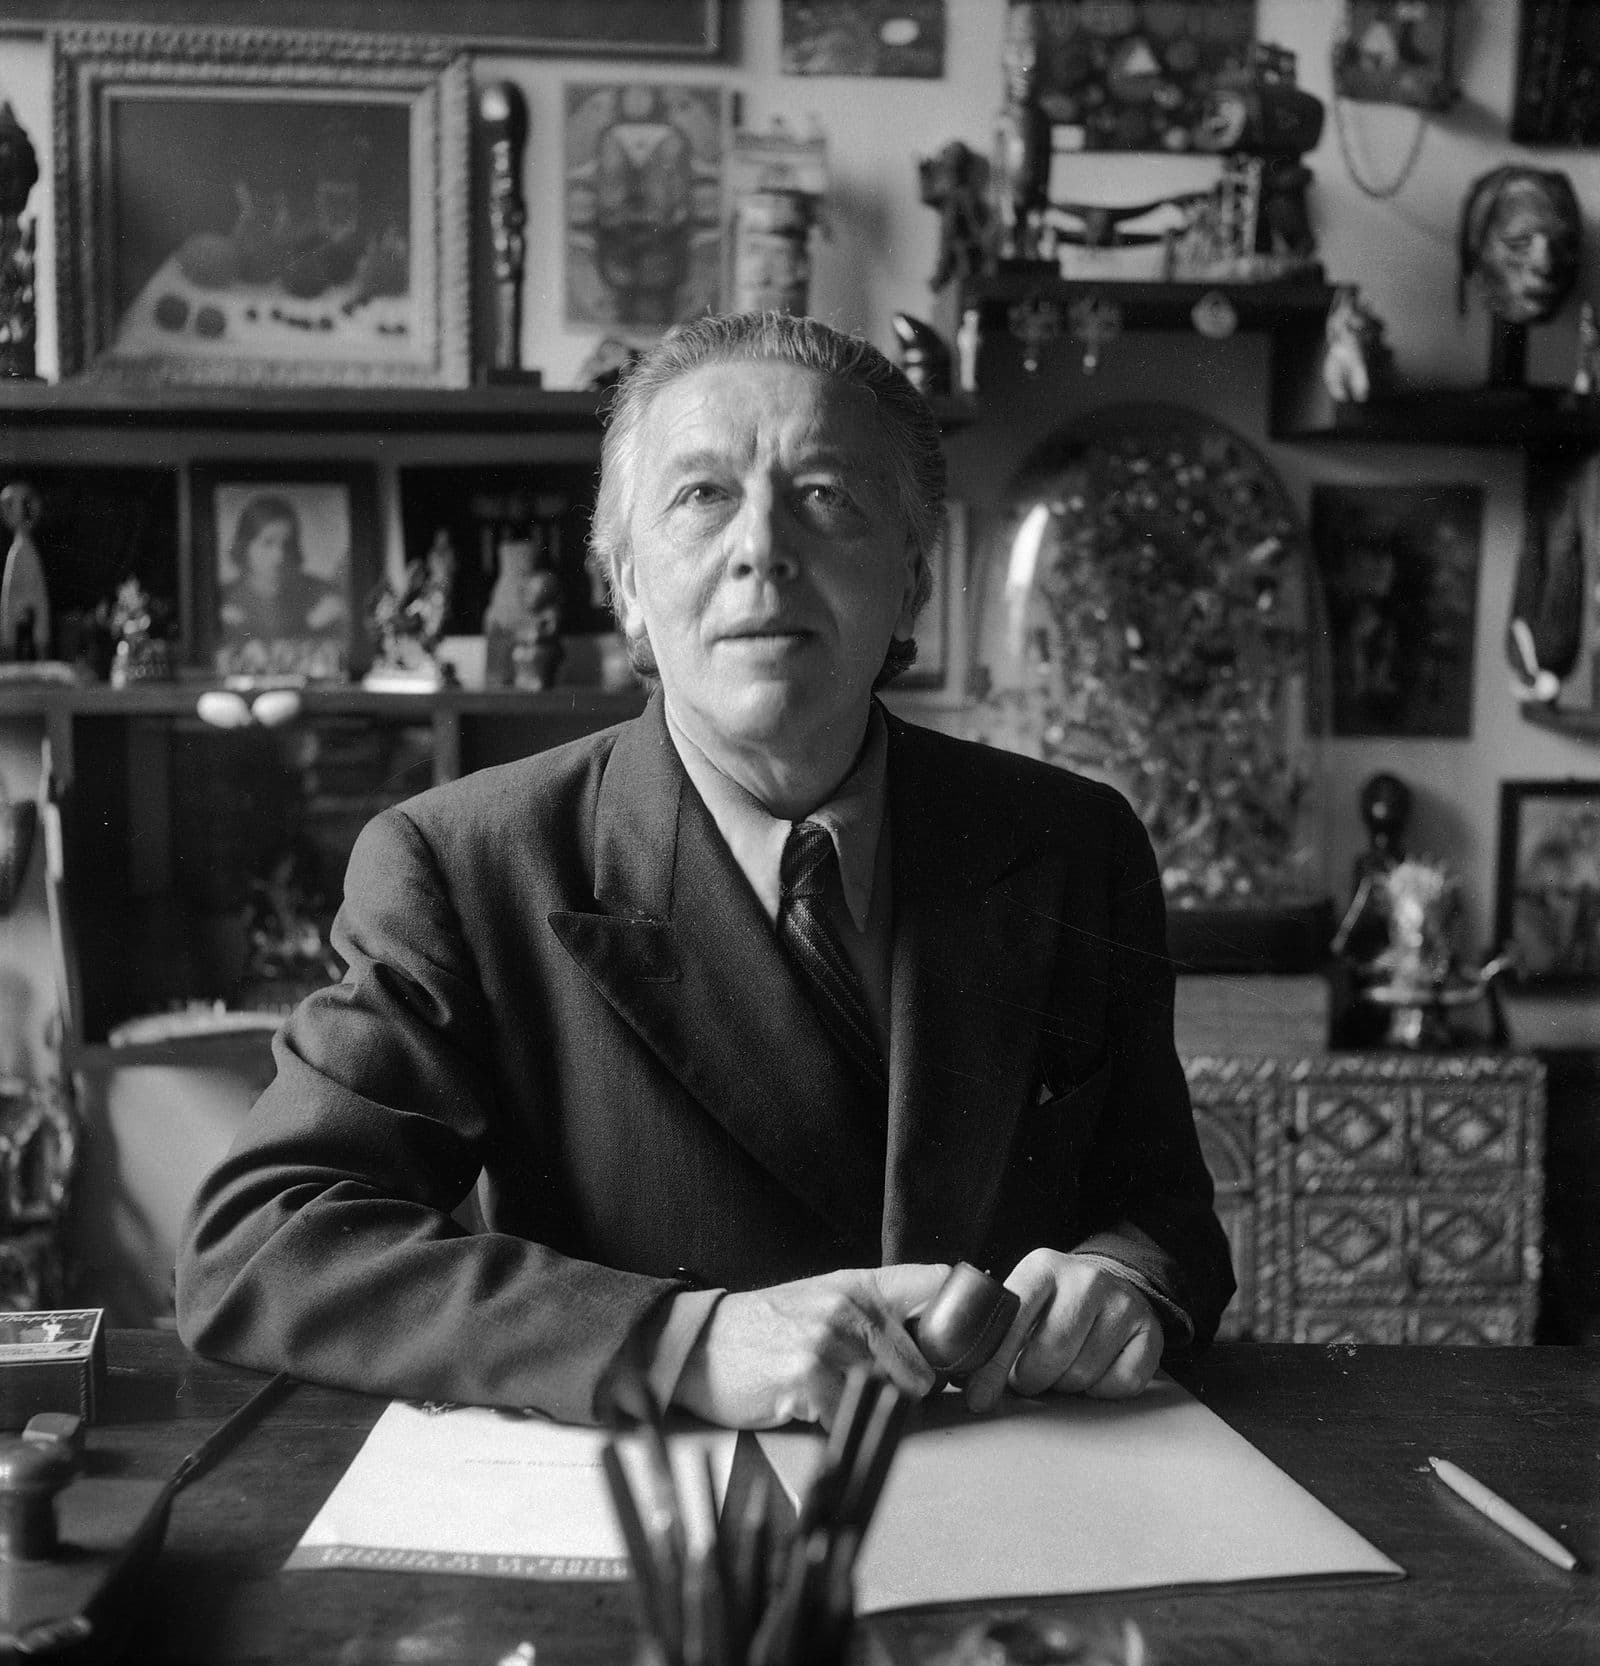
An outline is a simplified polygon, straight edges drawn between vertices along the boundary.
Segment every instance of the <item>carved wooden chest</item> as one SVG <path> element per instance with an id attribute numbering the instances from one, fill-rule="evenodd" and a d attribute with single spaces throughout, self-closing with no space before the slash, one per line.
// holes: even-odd
<path id="1" fill-rule="evenodd" d="M 1219 1213 L 1230 1236 L 1240 1288 L 1223 1321 L 1222 1336 L 1298 1342 L 1526 1343 L 1532 1340 L 1538 1301 L 1543 1183 L 1544 1071 L 1532 1058 L 1488 1054 L 1333 1053 L 1296 1059 L 1189 1058 L 1185 1061 L 1203 1147 L 1217 1183 Z"/>

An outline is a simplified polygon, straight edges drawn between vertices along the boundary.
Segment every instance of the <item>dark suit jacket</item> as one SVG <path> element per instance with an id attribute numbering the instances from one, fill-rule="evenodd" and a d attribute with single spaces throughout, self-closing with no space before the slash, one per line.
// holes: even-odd
<path id="1" fill-rule="evenodd" d="M 693 1283 L 748 1289 L 843 1266 L 964 1258 L 1003 1274 L 1032 1247 L 1095 1248 L 1120 1258 L 1186 1310 L 1206 1339 L 1233 1285 L 1173 1041 L 1163 902 L 1148 841 L 1124 800 L 1110 789 L 1039 763 L 889 720 L 894 922 L 889 1107 L 866 1108 L 668 739 L 658 695 L 639 720 L 426 793 L 374 819 L 354 847 L 335 939 L 349 975 L 301 1004 L 275 1042 L 278 1076 L 196 1201 L 178 1268 L 179 1328 L 199 1352 L 380 1393 L 541 1407 L 565 1418 L 589 1419 L 602 1376 L 673 1292 Z M 451 1218 L 481 1173 L 486 1233 L 467 1234 Z"/>

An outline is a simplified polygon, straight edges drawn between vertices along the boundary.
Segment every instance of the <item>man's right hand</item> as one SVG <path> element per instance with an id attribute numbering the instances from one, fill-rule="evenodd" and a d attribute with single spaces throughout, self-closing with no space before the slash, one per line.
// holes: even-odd
<path id="1" fill-rule="evenodd" d="M 771 1428 L 794 1420 L 831 1425 L 850 1368 L 863 1362 L 876 1368 L 902 1391 L 919 1399 L 931 1392 L 937 1378 L 904 1325 L 930 1301 L 950 1272 L 948 1265 L 904 1264 L 885 1268 L 846 1270 L 721 1298 L 689 1356 L 672 1399 L 707 1421 L 733 1428 Z"/>

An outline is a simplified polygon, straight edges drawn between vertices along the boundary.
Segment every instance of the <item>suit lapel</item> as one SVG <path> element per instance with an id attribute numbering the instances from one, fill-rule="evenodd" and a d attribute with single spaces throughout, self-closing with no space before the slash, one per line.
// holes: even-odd
<path id="1" fill-rule="evenodd" d="M 882 1246 L 885 1263 L 979 1257 L 991 1226 L 1018 1113 L 1037 1083 L 1040 1032 L 1058 939 L 1063 877 L 1060 856 L 1029 849 L 1023 805 L 995 814 L 994 781 L 962 768 L 962 754 L 915 729 L 892 720 L 889 761 L 895 909 L 887 1180 Z"/>
<path id="2" fill-rule="evenodd" d="M 621 1016 L 690 1094 L 759 1162 L 844 1237 L 867 1245 L 879 1241 L 884 1164 L 882 1118 L 871 1113 L 775 941 L 771 925 L 683 770 L 667 731 L 659 692 L 643 715 L 620 734 L 599 789 L 596 817 L 596 894 L 602 913 L 553 913 L 549 920 L 560 941 Z"/>

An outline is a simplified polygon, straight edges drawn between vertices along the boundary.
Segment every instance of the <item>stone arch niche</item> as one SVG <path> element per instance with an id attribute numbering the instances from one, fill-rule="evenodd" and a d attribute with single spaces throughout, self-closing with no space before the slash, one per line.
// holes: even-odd
<path id="1" fill-rule="evenodd" d="M 1314 772 L 1306 733 L 1313 678 L 1314 594 L 1304 528 L 1282 483 L 1260 453 L 1225 425 L 1187 406 L 1141 402 L 1097 408 L 1056 429 L 1025 458 L 1012 483 L 980 624 L 979 654 L 986 679 L 984 738 L 1109 781 L 1127 794 L 1152 837 L 1169 909 L 1169 937 L 1175 958 L 1193 970 L 1305 970 L 1323 960 L 1332 927 L 1322 862 L 1312 831 Z"/>

